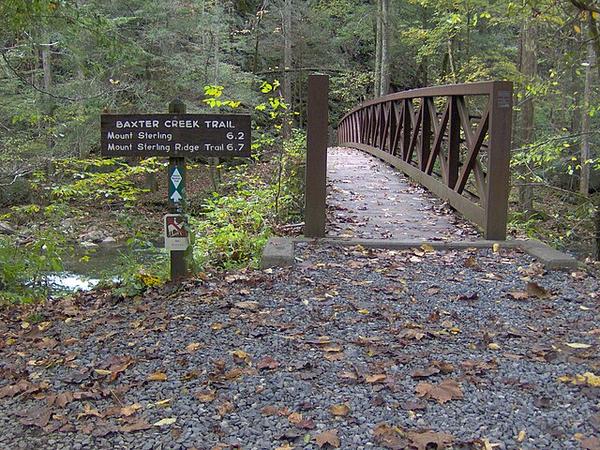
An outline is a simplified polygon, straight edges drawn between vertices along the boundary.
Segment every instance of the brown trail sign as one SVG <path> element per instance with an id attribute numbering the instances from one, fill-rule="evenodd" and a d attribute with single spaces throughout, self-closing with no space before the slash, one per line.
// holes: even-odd
<path id="1" fill-rule="evenodd" d="M 188 264 L 186 257 L 190 240 L 186 217 L 184 213 L 186 164 L 185 158 L 206 157 L 251 157 L 251 115 L 217 114 L 186 114 L 186 105 L 178 99 L 169 104 L 169 114 L 101 114 L 101 155 L 107 157 L 137 156 L 142 157 L 169 157 L 168 181 L 169 185 L 169 213 L 164 217 L 165 245 L 170 252 L 171 280 L 181 279 L 188 274 Z"/>
<path id="2" fill-rule="evenodd" d="M 124 115 L 102 114 L 101 119 L 101 154 L 108 157 L 129 156 L 149 157 L 153 156 L 180 157 L 197 157 L 201 156 L 224 157 L 229 156 L 246 157 L 250 156 L 251 119 L 249 115 L 179 114 L 128 114 Z"/>

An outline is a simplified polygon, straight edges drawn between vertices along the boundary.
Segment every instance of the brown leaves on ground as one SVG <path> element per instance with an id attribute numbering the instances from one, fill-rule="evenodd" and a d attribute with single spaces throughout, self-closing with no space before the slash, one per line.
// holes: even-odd
<path id="1" fill-rule="evenodd" d="M 412 449 L 421 450 L 426 450 L 430 445 L 434 445 L 438 449 L 443 449 L 451 445 L 454 439 L 452 435 L 444 433 L 427 430 L 407 431 L 399 427 L 394 427 L 386 423 L 379 423 L 373 430 L 374 439 L 377 443 L 386 448 L 394 450 Z"/>
<path id="2" fill-rule="evenodd" d="M 416 387 L 416 391 L 417 395 L 424 398 L 437 400 L 441 404 L 445 403 L 451 400 L 463 399 L 463 394 L 460 385 L 457 381 L 451 379 L 447 379 L 436 385 L 424 382 L 419 383 Z"/>
<path id="3" fill-rule="evenodd" d="M 386 448 L 394 450 L 399 450 L 407 448 L 408 445 L 408 441 L 405 437 L 402 429 L 388 425 L 387 423 L 380 423 L 374 428 L 373 432 L 374 438 L 376 443 Z"/>
<path id="4" fill-rule="evenodd" d="M 525 300 L 529 298 L 547 299 L 551 297 L 551 293 L 543 287 L 536 283 L 531 281 L 527 282 L 526 290 L 522 291 L 512 291 L 507 294 L 515 300 Z"/>
<path id="5" fill-rule="evenodd" d="M 591 437 L 582 439 L 580 443 L 581 445 L 582 450 L 600 450 L 600 438 L 593 436 Z"/>
<path id="6" fill-rule="evenodd" d="M 442 449 L 452 444 L 454 439 L 452 435 L 430 431 L 419 432 L 413 431 L 409 431 L 407 434 L 410 444 L 418 450 L 427 450 L 428 445 L 432 444 L 436 446 L 437 449 Z"/>
<path id="7" fill-rule="evenodd" d="M 196 398 L 201 402 L 204 403 L 209 403 L 215 400 L 217 396 L 217 392 L 214 390 L 209 390 L 211 389 L 207 390 L 201 391 L 195 393 L 194 396 Z"/>
<path id="8" fill-rule="evenodd" d="M 257 362 L 256 367 L 259 370 L 267 370 L 265 369 L 273 370 L 277 369 L 279 366 L 279 362 L 269 356 L 266 356 L 262 358 Z"/>
<path id="9" fill-rule="evenodd" d="M 158 381 L 162 382 L 167 381 L 168 378 L 166 373 L 158 371 L 151 374 L 147 377 L 147 381 Z"/>
<path id="10" fill-rule="evenodd" d="M 331 430 L 327 430 L 315 436 L 315 441 L 319 448 L 322 448 L 328 445 L 335 448 L 339 448 L 341 444 L 340 440 L 338 436 L 338 432 L 336 428 Z"/>
<path id="11" fill-rule="evenodd" d="M 24 394 L 26 395 L 35 393 L 48 388 L 49 387 L 47 383 L 36 384 L 32 383 L 25 379 L 23 379 L 16 383 L 16 384 L 4 386 L 4 387 L 0 389 L 0 398 L 9 397 L 13 397 L 19 394 Z"/>
<path id="12" fill-rule="evenodd" d="M 329 410 L 332 415 L 340 417 L 344 417 L 348 415 L 349 414 L 351 410 L 349 406 L 344 403 L 340 403 L 342 404 L 337 404 L 330 406 Z"/>

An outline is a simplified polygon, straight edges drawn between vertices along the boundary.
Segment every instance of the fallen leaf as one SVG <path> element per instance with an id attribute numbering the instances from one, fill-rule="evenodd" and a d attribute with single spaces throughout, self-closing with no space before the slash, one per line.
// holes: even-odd
<path id="1" fill-rule="evenodd" d="M 269 356 L 267 356 L 262 358 L 257 362 L 256 367 L 260 370 L 269 369 L 273 370 L 278 368 L 279 364 L 276 360 Z"/>
<path id="2" fill-rule="evenodd" d="M 573 343 L 566 343 L 566 346 L 576 349 L 586 349 L 591 347 L 591 345 L 589 344 L 575 342 Z"/>
<path id="3" fill-rule="evenodd" d="M 512 291 L 507 294 L 512 298 L 516 300 L 524 300 L 529 298 L 529 294 L 527 292 L 523 291 Z"/>
<path id="4" fill-rule="evenodd" d="M 516 440 L 521 443 L 522 442 L 525 440 L 526 436 L 526 432 L 525 430 L 521 430 L 518 434 Z"/>
<path id="5" fill-rule="evenodd" d="M 194 397 L 198 399 L 200 401 L 204 403 L 209 403 L 215 400 L 218 393 L 214 390 L 204 390 L 206 391 L 201 391 L 194 394 Z"/>
<path id="6" fill-rule="evenodd" d="M 325 352 L 333 352 L 333 353 L 337 352 L 341 352 L 343 349 L 340 345 L 334 344 L 330 345 L 328 345 L 323 347 L 322 350 Z"/>
<path id="7" fill-rule="evenodd" d="M 293 412 L 295 413 L 291 413 L 288 417 L 288 421 L 293 424 L 297 424 L 301 422 L 302 422 L 303 418 L 302 414 L 297 412 Z"/>
<path id="8" fill-rule="evenodd" d="M 440 369 L 437 368 L 437 367 L 431 366 L 425 369 L 418 369 L 414 371 L 411 373 L 411 377 L 416 378 L 426 378 L 433 375 L 440 373 Z"/>
<path id="9" fill-rule="evenodd" d="M 235 307 L 240 309 L 244 309 L 252 311 L 256 311 L 260 308 L 260 304 L 258 302 L 254 301 L 241 301 L 243 302 L 238 302 L 234 304 Z"/>
<path id="10" fill-rule="evenodd" d="M 412 446 L 416 447 L 417 450 L 426 450 L 430 444 L 434 444 L 436 449 L 443 449 L 452 444 L 454 439 L 452 435 L 430 431 L 418 432 L 409 431 L 407 434 L 407 438 L 409 439 Z"/>
<path id="11" fill-rule="evenodd" d="M 499 344 L 495 343 L 489 343 L 487 347 L 491 350 L 499 350 L 501 348 Z"/>
<path id="12" fill-rule="evenodd" d="M 351 411 L 349 406 L 347 404 L 343 403 L 342 404 L 338 404 L 330 406 L 329 410 L 332 415 L 337 416 L 343 417 L 348 415 Z"/>
<path id="13" fill-rule="evenodd" d="M 544 288 L 538 284 L 531 281 L 527 283 L 527 292 L 530 297 L 534 297 L 538 298 L 543 299 L 550 297 L 550 293 Z"/>
<path id="14" fill-rule="evenodd" d="M 321 448 L 328 444 L 335 448 L 340 448 L 340 440 L 338 436 L 338 432 L 336 428 L 332 430 L 327 430 L 315 436 L 315 440 L 317 444 Z"/>
<path id="15" fill-rule="evenodd" d="M 416 387 L 416 392 L 418 396 L 436 400 L 441 404 L 448 402 L 446 401 L 461 399 L 464 397 L 461 389 L 459 383 L 451 379 L 447 379 L 436 385 L 424 382 L 419 383 Z"/>
<path id="16" fill-rule="evenodd" d="M 165 398 L 167 399 L 157 401 L 154 405 L 155 406 L 158 408 L 166 408 L 172 404 L 173 403 L 173 399 L 171 398 Z"/>
<path id="17" fill-rule="evenodd" d="M 217 412 L 218 412 L 220 416 L 224 416 L 230 412 L 234 411 L 235 407 L 234 404 L 228 401 L 224 401 L 224 402 L 220 404 L 217 408 Z"/>
<path id="18" fill-rule="evenodd" d="M 230 352 L 235 361 L 242 362 L 246 362 L 246 363 L 250 361 L 250 357 L 248 353 L 242 350 L 238 349 L 231 352 Z"/>
<path id="19" fill-rule="evenodd" d="M 186 347 L 186 351 L 190 353 L 192 353 L 196 351 L 203 346 L 201 344 L 197 342 L 194 342 L 189 344 Z"/>
<path id="20" fill-rule="evenodd" d="M 591 372 L 585 372 L 585 373 L 572 376 L 567 375 L 559 377 L 559 381 L 566 383 L 569 383 L 577 385 L 586 385 L 592 387 L 600 387 L 600 376 L 596 375 Z"/>
<path id="21" fill-rule="evenodd" d="M 401 434 L 402 430 L 396 427 L 392 427 L 386 423 L 380 423 L 373 429 L 373 433 L 375 440 L 375 442 L 387 448 L 394 450 L 401 450 L 408 447 L 408 442 Z"/>
<path id="22" fill-rule="evenodd" d="M 372 375 L 366 375 L 364 380 L 368 383 L 372 384 L 376 383 L 380 383 L 386 380 L 387 376 L 384 374 L 376 374 Z"/>
<path id="23" fill-rule="evenodd" d="M 171 417 L 169 418 L 165 418 L 158 421 L 153 424 L 153 426 L 157 427 L 161 427 L 170 425 L 174 424 L 177 420 L 177 418 L 175 417 Z"/>
<path id="24" fill-rule="evenodd" d="M 19 421 L 24 425 L 32 426 L 36 426 L 42 428 L 49 424 L 48 423 L 50 419 L 52 413 L 50 408 L 45 408 L 35 407 L 30 410 L 19 414 L 23 416 Z"/>
<path id="25" fill-rule="evenodd" d="M 120 411 L 121 415 L 126 417 L 130 416 L 134 414 L 139 410 L 142 409 L 142 405 L 138 403 L 134 403 L 134 404 L 120 408 Z"/>
<path id="26" fill-rule="evenodd" d="M 44 388 L 42 385 L 37 385 L 30 382 L 27 380 L 23 379 L 13 385 L 4 386 L 4 387 L 0 389 L 0 398 L 8 397 L 12 397 L 19 394 L 30 394 L 38 392 Z"/>
<path id="27" fill-rule="evenodd" d="M 580 442 L 582 449 L 583 450 L 600 450 L 600 438 L 593 436 L 591 437 L 582 439 Z"/>
<path id="28" fill-rule="evenodd" d="M 138 420 L 138 421 L 128 424 L 124 425 L 119 428 L 120 431 L 127 433 L 131 432 L 147 430 L 151 428 L 153 426 L 144 420 Z"/>
<path id="29" fill-rule="evenodd" d="M 147 381 L 167 381 L 167 377 L 168 378 L 166 373 L 158 371 L 151 374 L 147 377 Z"/>

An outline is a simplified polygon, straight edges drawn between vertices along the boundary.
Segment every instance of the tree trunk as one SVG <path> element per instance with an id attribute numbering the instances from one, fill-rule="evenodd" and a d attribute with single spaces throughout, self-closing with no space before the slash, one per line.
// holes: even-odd
<path id="1" fill-rule="evenodd" d="M 585 71 L 585 78 L 583 104 L 581 111 L 581 132 L 582 136 L 580 153 L 581 165 L 580 184 L 579 189 L 580 193 L 587 196 L 589 194 L 590 182 L 590 165 L 588 161 L 590 158 L 590 106 L 592 78 L 592 70 L 594 63 L 594 50 L 592 41 L 590 40 L 587 45 L 587 65 Z"/>
<path id="2" fill-rule="evenodd" d="M 521 34 L 521 71 L 527 83 L 533 81 L 537 73 L 537 63 L 535 33 L 531 20 L 527 20 L 523 26 Z M 527 98 L 523 101 L 521 117 L 521 147 L 527 146 L 533 143 L 535 138 L 534 134 L 535 130 L 534 125 L 534 103 L 532 98 Z M 523 182 L 519 189 L 519 193 L 521 210 L 525 213 L 526 217 L 530 216 L 533 211 L 533 190 L 530 170 L 534 169 L 530 167 L 524 169 L 523 176 Z"/>
<path id="3" fill-rule="evenodd" d="M 381 0 L 381 64 L 380 69 L 381 73 L 380 84 L 380 90 L 379 88 L 380 95 L 385 95 L 389 92 L 390 78 L 390 62 L 389 51 L 390 21 L 389 0 Z"/>
<path id="4" fill-rule="evenodd" d="M 381 66 L 382 58 L 381 60 L 382 52 L 382 11 L 381 9 L 383 0 L 375 0 L 376 12 L 375 16 L 376 22 L 376 32 L 375 55 L 374 85 L 374 98 L 379 97 L 381 94 L 380 86 L 381 88 Z"/>
<path id="5" fill-rule="evenodd" d="M 292 66 L 292 0 L 284 0 L 283 19 L 284 52 L 283 57 L 283 97 L 290 110 L 292 109 L 292 82 L 291 77 L 293 73 L 289 70 Z M 284 139 L 289 139 L 291 135 L 291 123 L 290 125 L 291 115 L 286 114 L 285 117 L 282 130 Z"/>

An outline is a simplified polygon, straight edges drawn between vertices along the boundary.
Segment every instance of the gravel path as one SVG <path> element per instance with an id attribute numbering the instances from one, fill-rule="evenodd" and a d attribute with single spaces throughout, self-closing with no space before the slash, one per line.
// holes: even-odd
<path id="1" fill-rule="evenodd" d="M 600 373 L 598 349 L 599 325 L 598 279 L 584 273 L 543 272 L 528 256 L 508 250 L 431 252 L 429 248 L 406 251 L 347 249 L 300 244 L 296 268 L 227 274 L 210 274 L 176 292 L 167 286 L 135 300 L 112 299 L 108 295 L 88 294 L 31 311 L 3 311 L 0 326 L 0 449 L 186 449 L 315 449 L 322 448 L 369 449 L 435 448 L 474 449 L 597 449 L 600 424 L 598 379 L 591 375 Z"/>
<path id="2" fill-rule="evenodd" d="M 366 238 L 409 240 L 419 239 L 462 240 L 475 239 L 478 235 L 476 229 L 453 213 L 449 206 L 431 194 L 424 188 L 410 181 L 404 174 L 376 158 L 364 152 L 354 149 L 342 147 L 328 148 L 328 215 L 327 234 L 331 236 Z"/>

